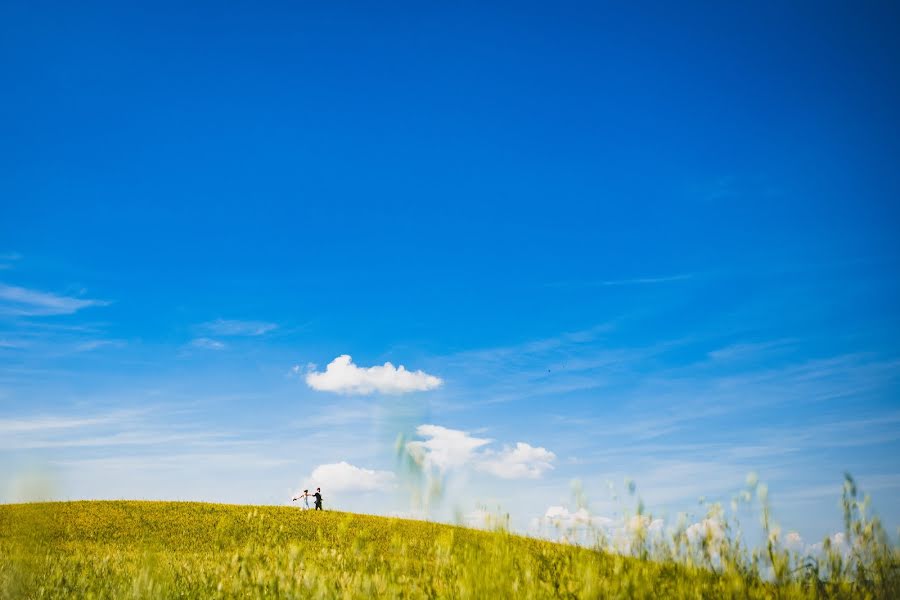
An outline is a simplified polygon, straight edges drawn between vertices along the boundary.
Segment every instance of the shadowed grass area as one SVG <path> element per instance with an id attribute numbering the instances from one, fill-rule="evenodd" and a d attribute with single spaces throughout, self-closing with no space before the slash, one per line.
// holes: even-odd
<path id="1" fill-rule="evenodd" d="M 302 511 L 287 507 L 265 507 L 173 502 L 87 501 L 0 506 L 0 597 L 13 598 L 283 597 L 287 598 L 454 597 L 470 598 L 723 597 L 765 598 L 864 597 L 891 597 L 898 590 L 896 579 L 868 583 L 864 588 L 844 573 L 828 582 L 805 575 L 766 582 L 751 568 L 693 565 L 643 547 L 640 558 L 511 535 L 433 523 L 336 512 Z"/>

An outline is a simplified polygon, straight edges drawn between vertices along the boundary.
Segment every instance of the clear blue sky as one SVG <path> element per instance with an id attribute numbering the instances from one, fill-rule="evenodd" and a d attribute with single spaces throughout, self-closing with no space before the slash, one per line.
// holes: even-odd
<path id="1" fill-rule="evenodd" d="M 0 473 L 6 501 L 20 493 L 26 473 L 44 472 L 56 497 L 186 498 L 282 503 L 321 466 L 347 462 L 368 487 L 334 483 L 329 498 L 340 507 L 386 513 L 410 510 L 393 454 L 395 435 L 460 450 L 454 463 L 429 462 L 447 478 L 443 511 L 501 505 L 523 529 L 550 506 L 570 507 L 569 481 L 580 478 L 599 513 L 622 511 L 606 490 L 632 476 L 649 508 L 670 519 L 681 510 L 698 513 L 697 496 L 727 500 L 751 470 L 768 482 L 781 524 L 813 541 L 841 527 L 836 502 L 844 469 L 854 472 L 892 528 L 900 524 L 900 305 L 898 215 L 900 184 L 900 11 L 889 3 L 818 3 L 808 6 L 599 6 L 589 3 L 244 4 L 4 2 L 0 10 Z M 361 369 L 390 363 L 440 378 L 434 389 L 318 390 L 306 380 L 344 353 Z M 449 439 L 415 433 L 427 424 L 465 432 Z"/>

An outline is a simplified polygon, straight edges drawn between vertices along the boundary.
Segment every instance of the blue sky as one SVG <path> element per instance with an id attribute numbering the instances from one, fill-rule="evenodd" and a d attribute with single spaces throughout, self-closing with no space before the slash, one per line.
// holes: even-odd
<path id="1" fill-rule="evenodd" d="M 702 514 L 697 497 L 728 500 L 752 470 L 769 483 L 779 521 L 813 541 L 841 527 L 836 503 L 845 469 L 855 474 L 892 530 L 900 524 L 900 330 L 897 239 L 900 141 L 897 9 L 886 5 L 605 7 L 582 4 L 288 4 L 261 9 L 257 4 L 70 4 L 6 2 L 0 13 L 0 414 L 0 494 L 12 501 L 38 476 L 58 498 L 170 498 L 283 504 L 298 487 L 323 483 L 332 506 L 387 514 L 416 512 L 394 448 L 399 433 L 446 484 L 435 518 L 499 505 L 522 530 L 553 506 L 571 508 L 570 481 L 581 480 L 597 514 L 622 515 L 624 499 L 608 491 L 632 477 L 649 509 L 671 521 L 679 511 Z"/>

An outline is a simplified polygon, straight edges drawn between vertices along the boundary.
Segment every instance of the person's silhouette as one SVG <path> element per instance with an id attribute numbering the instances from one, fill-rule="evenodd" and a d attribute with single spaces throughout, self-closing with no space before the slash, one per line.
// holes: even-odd
<path id="1" fill-rule="evenodd" d="M 322 505 L 322 501 L 321 488 L 316 488 L 316 493 L 314 494 L 315 502 L 315 510 L 323 510 Z"/>
<path id="2" fill-rule="evenodd" d="M 304 501 L 305 506 L 305 510 L 309 510 L 309 499 L 310 495 L 306 489 L 299 495 L 292 498 L 292 502 L 298 500 L 302 498 Z"/>

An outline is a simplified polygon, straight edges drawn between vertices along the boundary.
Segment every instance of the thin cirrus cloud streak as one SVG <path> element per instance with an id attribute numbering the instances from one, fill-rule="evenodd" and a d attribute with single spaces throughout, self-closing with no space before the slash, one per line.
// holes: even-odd
<path id="1" fill-rule="evenodd" d="M 111 416 L 90 417 L 86 418 L 76 417 L 46 416 L 33 416 L 35 417 L 12 419 L 0 419 L 0 433 L 7 435 L 28 432 L 38 432 L 71 429 L 107 424 L 116 420 Z"/>
<path id="2" fill-rule="evenodd" d="M 260 336 L 276 329 L 278 325 L 274 323 L 261 321 L 249 320 L 219 319 L 200 324 L 200 329 L 212 335 L 223 336 Z"/>
<path id="3" fill-rule="evenodd" d="M 17 316 L 49 316 L 73 314 L 85 308 L 108 305 L 109 301 L 63 296 L 16 286 L 0 284 L 0 313 Z"/>
<path id="4" fill-rule="evenodd" d="M 395 367 L 390 361 L 380 366 L 360 367 L 353 363 L 351 356 L 345 354 L 338 357 L 328 364 L 324 372 L 313 371 L 308 373 L 305 379 L 308 386 L 314 390 L 333 393 L 367 395 L 377 392 L 385 394 L 401 394 L 413 392 L 434 390 L 444 384 L 442 379 L 419 370 L 410 372 L 402 365 Z"/>
<path id="5" fill-rule="evenodd" d="M 201 338 L 196 338 L 191 341 L 191 346 L 201 349 L 210 350 L 223 350 L 226 348 L 226 344 L 220 341 L 206 337 L 199 337 Z"/>
<path id="6" fill-rule="evenodd" d="M 22 255 L 18 253 L 14 252 L 9 252 L 0 254 L 0 270 L 4 270 L 13 268 L 14 264 L 18 261 L 22 259 Z"/>
<path id="7" fill-rule="evenodd" d="M 675 282 L 689 280 L 695 278 L 695 273 L 683 273 L 668 276 L 646 277 L 642 277 L 619 279 L 597 280 L 567 281 L 558 281 L 547 284 L 548 287 L 559 287 L 563 288 L 574 287 L 595 287 L 624 286 L 645 285 Z"/>

